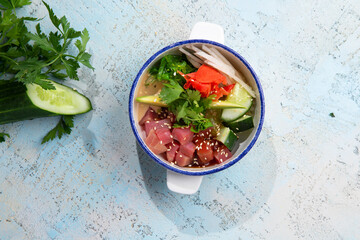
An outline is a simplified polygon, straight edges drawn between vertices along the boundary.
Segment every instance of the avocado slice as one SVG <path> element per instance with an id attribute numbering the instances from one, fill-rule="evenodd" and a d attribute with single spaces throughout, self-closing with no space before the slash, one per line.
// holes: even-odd
<path id="1" fill-rule="evenodd" d="M 167 107 L 167 104 L 163 103 L 160 98 L 156 95 L 148 95 L 150 96 L 145 96 L 137 97 L 136 100 L 138 102 L 151 105 L 162 107 Z M 217 109 L 236 108 L 244 108 L 243 106 L 238 104 L 227 101 L 223 101 L 219 100 L 220 101 L 213 101 L 210 106 L 211 109 Z"/>

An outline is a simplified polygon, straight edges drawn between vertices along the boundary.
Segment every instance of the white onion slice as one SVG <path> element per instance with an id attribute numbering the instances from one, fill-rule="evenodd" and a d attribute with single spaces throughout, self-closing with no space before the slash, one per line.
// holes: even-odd
<path id="1" fill-rule="evenodd" d="M 203 65 L 193 60 L 191 57 L 187 56 L 186 55 L 187 60 L 196 68 L 200 68 L 200 66 Z"/>
<path id="2" fill-rule="evenodd" d="M 232 66 L 232 64 L 219 52 L 216 48 L 212 47 L 210 49 L 214 52 L 215 56 L 222 60 L 222 61 L 228 65 Z"/>
<path id="3" fill-rule="evenodd" d="M 179 51 L 183 53 L 190 58 L 195 62 L 200 63 L 198 64 L 203 64 L 203 61 L 197 57 L 192 54 L 181 47 L 180 46 Z"/>
<path id="4" fill-rule="evenodd" d="M 217 59 L 202 51 L 200 52 L 195 52 L 194 54 L 199 57 L 204 58 L 204 59 L 209 61 L 215 64 L 223 70 L 218 69 L 231 77 L 233 75 L 235 75 L 235 69 L 230 67 Z"/>

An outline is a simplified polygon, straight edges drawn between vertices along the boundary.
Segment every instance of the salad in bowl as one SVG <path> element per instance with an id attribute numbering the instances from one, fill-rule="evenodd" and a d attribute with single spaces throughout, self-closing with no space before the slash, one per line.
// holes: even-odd
<path id="1" fill-rule="evenodd" d="M 234 164 L 248 152 L 256 140 L 260 132 L 264 115 L 263 97 L 260 85 L 255 74 L 245 60 L 224 45 L 215 42 L 204 40 L 188 40 L 171 45 L 160 51 L 147 61 L 139 73 L 134 83 L 130 100 L 130 116 L 133 129 L 141 145 L 153 159 L 162 165 L 176 172 L 192 175 L 213 173 Z"/>

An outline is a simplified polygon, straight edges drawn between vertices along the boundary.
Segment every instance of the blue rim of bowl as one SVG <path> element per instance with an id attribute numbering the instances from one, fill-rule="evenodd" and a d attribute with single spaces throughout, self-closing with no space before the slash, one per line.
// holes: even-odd
<path id="1" fill-rule="evenodd" d="M 157 52 L 148 59 L 142 67 L 138 73 L 134 81 L 130 92 L 129 105 L 129 114 L 131 126 L 136 138 L 138 142 L 147 154 L 154 160 L 159 164 L 163 166 L 168 169 L 181 174 L 197 176 L 210 174 L 218 172 L 223 170 L 231 166 L 236 163 L 244 157 L 250 150 L 254 145 L 258 138 L 262 129 L 263 124 L 264 120 L 265 110 L 264 94 L 259 80 L 256 74 L 250 65 L 242 56 L 232 49 L 222 44 L 213 41 L 201 39 L 193 39 L 191 40 L 180 41 L 167 46 Z M 238 58 L 248 69 L 251 73 L 256 83 L 259 93 L 261 109 L 260 112 L 260 121 L 258 127 L 254 136 L 250 143 L 246 148 L 241 154 L 229 162 L 212 169 L 205 169 L 201 171 L 188 171 L 174 167 L 160 159 L 153 153 L 149 150 L 136 129 L 133 114 L 133 105 L 136 86 L 140 78 L 143 73 L 152 62 L 160 55 L 164 52 L 179 46 L 192 43 L 202 43 L 214 45 L 222 48 L 226 50 Z"/>

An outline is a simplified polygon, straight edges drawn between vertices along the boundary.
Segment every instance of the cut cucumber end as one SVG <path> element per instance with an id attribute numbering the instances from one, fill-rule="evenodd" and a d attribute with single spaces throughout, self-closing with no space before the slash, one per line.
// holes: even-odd
<path id="1" fill-rule="evenodd" d="M 230 128 L 233 132 L 238 133 L 236 132 L 241 132 L 245 131 L 254 127 L 253 121 L 253 117 L 248 115 L 245 115 L 240 118 L 232 122 L 226 123 L 223 124 Z"/>
<path id="2" fill-rule="evenodd" d="M 47 80 L 55 86 L 56 90 L 45 90 L 40 86 L 36 84 L 26 84 L 27 91 L 26 92 L 29 98 L 34 105 L 39 108 L 47 111 L 61 115 L 73 115 L 80 114 L 88 112 L 93 109 L 90 100 L 86 97 L 75 90 L 71 88 L 55 82 Z"/>
<path id="3" fill-rule="evenodd" d="M 230 128 L 226 127 L 222 127 L 220 130 L 220 133 L 218 137 L 217 136 L 217 140 L 221 142 L 231 151 L 233 148 L 238 138 L 236 135 Z"/>
<path id="4" fill-rule="evenodd" d="M 235 84 L 235 85 L 231 92 L 226 99 L 226 101 L 235 103 L 244 107 L 242 109 L 236 108 L 224 109 L 222 113 L 221 118 L 224 122 L 231 122 L 236 120 L 240 118 L 248 112 L 252 105 L 253 101 L 252 97 L 249 94 L 244 88 L 239 85 L 241 84 Z"/>

